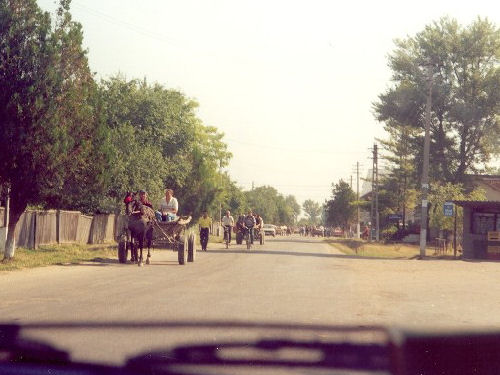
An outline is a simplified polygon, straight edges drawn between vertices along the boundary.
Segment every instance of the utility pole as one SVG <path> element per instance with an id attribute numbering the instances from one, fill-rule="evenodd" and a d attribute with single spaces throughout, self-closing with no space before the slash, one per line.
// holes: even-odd
<path id="1" fill-rule="evenodd" d="M 219 207 L 219 223 L 218 227 L 217 236 L 220 236 L 221 234 L 221 230 L 220 230 L 222 222 L 222 201 L 220 198 Z M 222 160 L 220 160 L 219 168 L 220 180 L 220 185 L 222 189 Z"/>
<path id="2" fill-rule="evenodd" d="M 377 144 L 374 144 L 374 164 L 375 186 L 375 210 L 376 232 L 376 241 L 378 242 L 380 238 L 379 233 L 379 217 L 378 196 L 378 148 Z"/>
<path id="3" fill-rule="evenodd" d="M 431 116 L 432 94 L 432 70 L 430 66 L 428 68 L 428 92 L 426 106 L 425 129 L 424 147 L 422 180 L 421 181 L 421 193 L 422 195 L 421 212 L 420 247 L 420 259 L 425 257 L 427 237 L 427 216 L 428 206 L 429 178 L 428 176 L 429 172 L 429 162 L 430 140 L 430 126 Z"/>
<path id="4" fill-rule="evenodd" d="M 357 215 L 356 234 L 356 238 L 359 239 L 360 237 L 360 217 L 359 198 L 359 162 L 356 163 L 357 184 L 357 191 L 356 195 L 357 203 Z"/>
<path id="5" fill-rule="evenodd" d="M 376 190 L 375 185 L 375 146 L 373 150 L 372 149 L 373 154 L 372 161 L 372 176 L 371 183 L 372 181 L 371 197 L 371 201 L 370 222 L 370 232 L 368 238 L 370 242 L 374 239 L 372 238 L 373 234 L 373 230 L 375 222 L 375 204 L 374 206 Z"/>

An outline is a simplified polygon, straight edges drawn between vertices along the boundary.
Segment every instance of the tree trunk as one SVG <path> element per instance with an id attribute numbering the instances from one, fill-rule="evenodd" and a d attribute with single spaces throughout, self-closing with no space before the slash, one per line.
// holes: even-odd
<path id="1" fill-rule="evenodd" d="M 26 209 L 27 205 L 25 204 L 20 207 L 16 204 L 12 204 L 10 208 L 10 213 L 7 237 L 5 246 L 4 255 L 3 261 L 8 261 L 14 258 L 15 250 L 15 229 L 18 222 L 21 216 Z"/>

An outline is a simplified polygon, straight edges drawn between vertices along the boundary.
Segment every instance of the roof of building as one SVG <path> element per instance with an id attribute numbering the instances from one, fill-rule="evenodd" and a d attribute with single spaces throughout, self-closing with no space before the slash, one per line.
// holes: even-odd
<path id="1" fill-rule="evenodd" d="M 487 208 L 500 208 L 500 201 L 469 201 L 459 200 L 455 200 L 452 202 L 462 207 Z"/>
<path id="2" fill-rule="evenodd" d="M 478 183 L 482 183 L 497 191 L 500 191 L 500 175 L 467 175 L 468 178 L 477 184 Z"/>

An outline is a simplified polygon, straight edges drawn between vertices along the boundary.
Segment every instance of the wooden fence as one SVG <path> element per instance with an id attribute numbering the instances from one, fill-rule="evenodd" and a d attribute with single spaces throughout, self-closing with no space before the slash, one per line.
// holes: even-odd
<path id="1" fill-rule="evenodd" d="M 109 215 L 101 214 L 93 216 L 86 216 L 77 211 L 71 211 L 55 210 L 43 211 L 27 210 L 21 216 L 16 226 L 15 235 L 15 241 L 16 247 L 35 249 L 42 245 L 64 243 L 99 244 L 113 242 L 121 231 L 124 224 L 124 216 L 111 214 Z M 3 215 L 4 209 L 0 207 L 0 227 L 3 226 L 4 220 Z M 0 249 L 3 249 L 4 244 L 2 242 Z"/>

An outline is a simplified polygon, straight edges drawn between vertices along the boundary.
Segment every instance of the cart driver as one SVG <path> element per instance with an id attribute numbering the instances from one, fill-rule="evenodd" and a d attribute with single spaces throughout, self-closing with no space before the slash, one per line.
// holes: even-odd
<path id="1" fill-rule="evenodd" d="M 169 222 L 177 219 L 178 203 L 177 199 L 174 196 L 173 198 L 174 192 L 172 189 L 165 189 L 165 197 L 161 200 L 159 205 L 159 209 L 156 213 L 160 221 L 165 221 Z"/>

